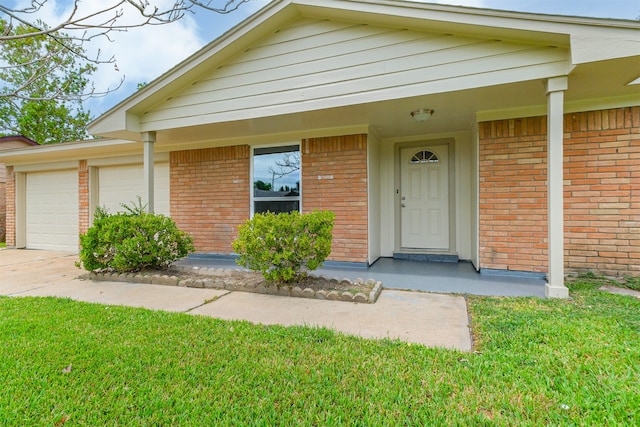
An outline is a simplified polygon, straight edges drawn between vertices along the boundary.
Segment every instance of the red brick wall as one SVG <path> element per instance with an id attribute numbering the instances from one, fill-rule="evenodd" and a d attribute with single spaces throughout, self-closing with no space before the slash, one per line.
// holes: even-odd
<path id="1" fill-rule="evenodd" d="M 310 212 L 316 209 L 333 211 L 336 215 L 333 237 L 332 253 L 328 259 L 351 262 L 366 262 L 368 258 L 368 223 L 367 160 L 367 134 L 335 137 L 306 139 L 302 141 L 302 194 L 303 212 Z"/>
<path id="2" fill-rule="evenodd" d="M 6 189 L 5 187 L 6 195 L 6 243 L 7 247 L 15 247 L 16 243 L 15 210 L 16 209 L 15 202 L 15 173 L 12 166 L 8 166 L 6 173 Z"/>
<path id="3" fill-rule="evenodd" d="M 565 116 L 565 210 L 565 263 L 570 271 L 594 271 L 610 276 L 640 276 L 640 107 L 569 114 Z"/>
<path id="4" fill-rule="evenodd" d="M 565 217 L 565 265 L 568 272 L 594 271 L 606 275 L 640 275 L 640 107 L 566 114 L 564 119 Z M 480 122 L 480 267 L 526 271 L 547 271 L 546 164 L 546 117 Z"/>
<path id="5" fill-rule="evenodd" d="M 86 159 L 79 162 L 78 178 L 79 186 L 78 193 L 79 191 L 79 216 L 78 220 L 79 224 L 79 233 L 86 233 L 89 227 L 90 208 L 89 203 L 89 171 Z"/>
<path id="6" fill-rule="evenodd" d="M 0 242 L 4 242 L 6 235 L 6 169 L 5 165 L 0 163 Z"/>
<path id="7" fill-rule="evenodd" d="M 250 151 L 247 145 L 174 152 L 170 153 L 170 198 L 171 202 L 170 213 L 180 229 L 192 235 L 197 252 L 232 253 L 232 241 L 237 237 L 237 227 L 250 217 L 250 185 L 249 181 Z"/>
<path id="8" fill-rule="evenodd" d="M 479 153 L 480 217 L 480 226 L 479 235 L 481 268 L 524 271 L 543 272 L 547 270 L 547 237 L 546 146 L 546 116 L 520 119 L 485 122 L 479 124 L 480 149 Z"/>

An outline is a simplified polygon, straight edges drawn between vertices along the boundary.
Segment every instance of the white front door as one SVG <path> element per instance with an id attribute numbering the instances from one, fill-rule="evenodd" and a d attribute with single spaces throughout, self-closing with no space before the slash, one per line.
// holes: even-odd
<path id="1" fill-rule="evenodd" d="M 447 251 L 450 247 L 449 236 L 449 190 L 448 145 L 438 145 L 413 148 L 401 148 L 401 189 L 400 193 L 401 213 L 401 248 L 412 249 L 437 250 Z"/>

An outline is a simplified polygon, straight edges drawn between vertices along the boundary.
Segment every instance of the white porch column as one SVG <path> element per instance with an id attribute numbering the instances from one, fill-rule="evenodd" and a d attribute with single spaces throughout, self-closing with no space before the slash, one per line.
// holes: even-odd
<path id="1" fill-rule="evenodd" d="M 156 132 L 142 132 L 142 140 L 144 147 L 143 161 L 144 163 L 144 186 L 145 192 L 144 197 L 147 204 L 147 212 L 152 213 L 154 212 L 154 145 L 156 138 Z"/>
<path id="2" fill-rule="evenodd" d="M 563 114 L 564 92 L 568 86 L 568 80 L 566 76 L 549 78 L 547 85 L 547 98 L 548 102 L 547 121 L 548 182 L 547 186 L 548 196 L 548 266 L 549 270 L 547 278 L 548 282 L 545 288 L 545 296 L 552 298 L 568 298 L 568 290 L 564 284 L 564 201 L 563 192 L 564 188 L 563 167 Z"/>

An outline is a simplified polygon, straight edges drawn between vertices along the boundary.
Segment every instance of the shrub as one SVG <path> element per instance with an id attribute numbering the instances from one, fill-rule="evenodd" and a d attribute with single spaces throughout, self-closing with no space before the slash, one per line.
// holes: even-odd
<path id="1" fill-rule="evenodd" d="M 315 211 L 306 215 L 295 211 L 290 213 L 273 214 L 273 213 L 258 214 L 239 227 L 239 235 L 233 244 L 234 251 L 239 255 L 238 264 L 254 271 L 260 271 L 269 283 L 274 283 L 279 286 L 283 284 L 290 284 L 305 277 L 308 271 L 317 269 L 331 252 L 332 232 L 335 214 L 329 211 Z"/>
<path id="2" fill-rule="evenodd" d="M 123 205 L 128 212 L 110 214 L 100 208 L 96 209 L 93 226 L 88 229 L 87 233 L 80 236 L 81 247 L 80 258 L 83 267 L 89 271 L 105 269 L 120 272 L 138 271 L 144 269 L 165 269 L 173 262 L 185 256 L 194 249 L 192 237 L 178 229 L 174 221 L 170 218 L 163 215 L 146 213 L 141 205 L 130 207 Z"/>

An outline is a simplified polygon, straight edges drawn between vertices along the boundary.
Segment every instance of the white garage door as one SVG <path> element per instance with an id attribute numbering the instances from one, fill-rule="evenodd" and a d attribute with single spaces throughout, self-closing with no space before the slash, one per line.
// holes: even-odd
<path id="1" fill-rule="evenodd" d="M 30 173 L 26 174 L 26 247 L 32 249 L 41 249 L 77 252 L 79 235 L 78 218 L 78 171 L 74 170 L 64 171 Z"/>
<path id="2" fill-rule="evenodd" d="M 129 165 L 125 166 L 100 167 L 98 171 L 98 205 L 106 209 L 111 213 L 123 211 L 121 204 L 131 205 L 132 203 L 136 203 L 139 196 L 143 199 L 144 205 L 144 173 L 142 165 Z M 169 215 L 169 167 L 168 163 L 162 163 L 155 166 L 154 187 L 155 194 L 154 201 L 155 212 L 167 215 Z"/>

